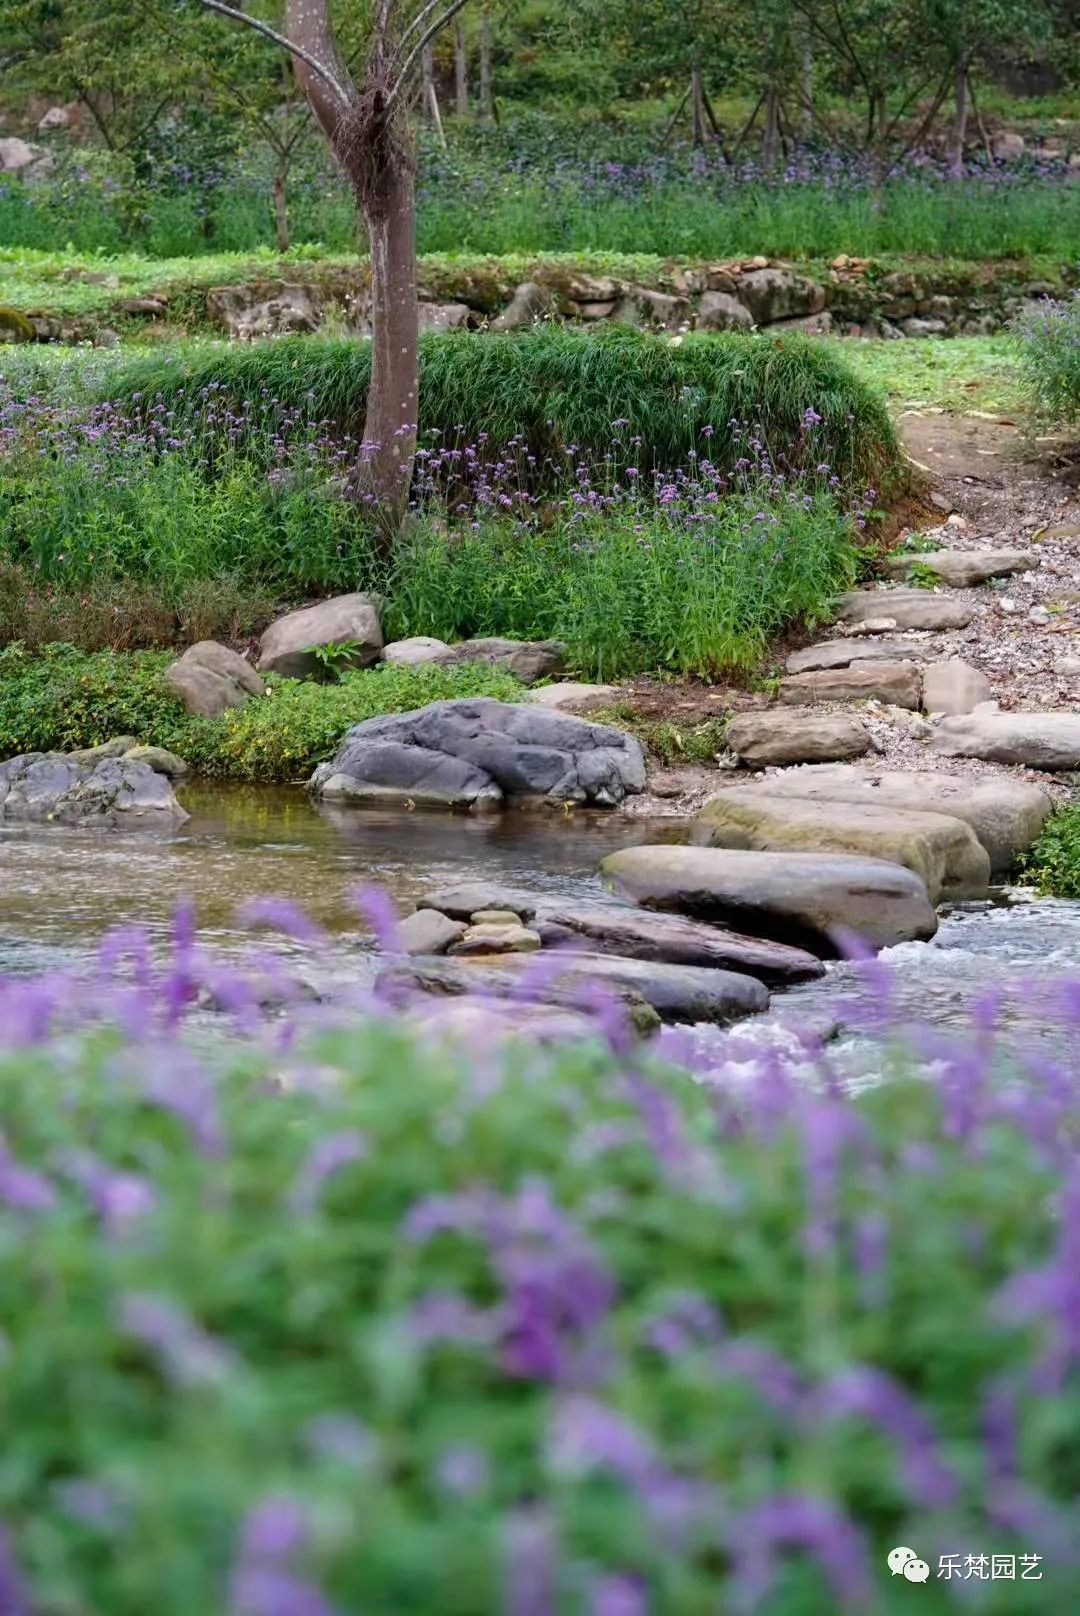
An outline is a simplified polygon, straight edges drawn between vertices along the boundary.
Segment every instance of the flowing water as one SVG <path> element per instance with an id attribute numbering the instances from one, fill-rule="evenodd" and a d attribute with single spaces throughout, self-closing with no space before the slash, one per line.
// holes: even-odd
<path id="1" fill-rule="evenodd" d="M 355 974 L 367 950 L 366 932 L 348 898 L 356 888 L 374 884 L 387 890 L 405 913 L 426 889 L 467 880 L 483 880 L 582 898 L 602 896 L 596 866 L 614 848 L 655 840 L 679 840 L 682 828 L 668 819 L 651 823 L 602 813 L 528 814 L 476 817 L 370 809 L 315 808 L 301 789 L 192 786 L 180 793 L 192 816 L 177 834 L 165 835 L 0 826 L 0 970 L 24 972 L 91 961 L 101 935 L 111 927 L 138 922 L 163 941 L 176 903 L 193 898 L 203 941 L 226 953 L 240 952 L 252 939 L 235 914 L 247 900 L 270 894 L 294 900 L 331 932 L 329 968 Z M 946 914 L 932 945 L 902 945 L 881 956 L 894 970 L 893 1004 L 898 1018 L 959 1028 L 987 989 L 1010 992 L 1009 1018 L 1037 1034 L 1046 1013 L 1046 990 L 1080 976 L 1080 903 L 1024 899 L 964 905 Z M 854 969 L 841 963 L 824 980 L 776 997 L 785 1015 L 852 1003 L 860 990 Z"/>

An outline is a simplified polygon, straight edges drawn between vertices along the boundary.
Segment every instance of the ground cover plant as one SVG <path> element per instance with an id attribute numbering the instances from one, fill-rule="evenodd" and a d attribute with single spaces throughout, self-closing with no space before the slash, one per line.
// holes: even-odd
<path id="1" fill-rule="evenodd" d="M 288 976 L 269 944 L 244 967 L 205 954 L 183 913 L 165 958 L 136 927 L 106 939 L 92 974 L 0 983 L 0 1329 L 5 1439 L 0 1464 L 0 1585 L 9 1614 L 95 1608 L 117 1616 L 269 1616 L 269 1612 L 693 1616 L 713 1608 L 774 1616 L 971 1608 L 1012 1616 L 1057 1616 L 1075 1577 L 1078 1397 L 1076 1067 L 1066 1051 L 1078 1033 L 1076 989 L 1046 999 L 1046 1029 L 1062 1041 L 1028 1057 L 1008 1039 L 1008 1008 L 987 998 L 966 1036 L 893 1025 L 887 973 L 875 971 L 863 1014 L 881 1045 L 881 1083 L 847 1089 L 826 1051 L 755 1057 L 741 1045 L 708 1051 L 671 1038 L 656 1051 L 627 1042 L 617 1014 L 601 1013 L 594 1037 L 550 1047 L 494 1043 L 495 1010 L 462 1042 L 409 1027 L 410 1007 L 365 999 L 264 1023 L 253 1006 L 254 983 Z M 205 989 L 232 1011 L 209 1044 L 185 1042 L 184 1022 Z M 263 902 L 248 917 L 286 929 L 318 956 L 317 935 L 288 905 Z M 917 1595 L 886 1559 L 907 1544 L 928 1568 Z M 365 903 L 391 948 L 386 901 Z"/>
<path id="2" fill-rule="evenodd" d="M 214 719 L 189 715 L 161 678 L 173 657 L 166 652 L 83 653 L 62 644 L 45 646 L 34 656 L 17 643 L 0 649 L 0 757 L 94 746 L 118 735 L 133 735 L 138 741 L 166 747 L 184 758 L 197 773 L 210 777 L 278 783 L 305 782 L 317 764 L 331 757 L 349 726 L 383 713 L 407 711 L 435 700 L 482 696 L 505 700 L 521 699 L 522 687 L 510 674 L 484 666 L 449 667 L 388 665 L 340 674 L 329 684 L 271 678 L 266 696 Z"/>
<path id="3" fill-rule="evenodd" d="M 505 140 L 497 151 L 455 143 L 453 151 L 425 150 L 418 192 L 418 243 L 421 253 L 608 252 L 709 257 L 763 253 L 800 258 L 913 253 L 984 260 L 1035 253 L 1069 260 L 1080 228 L 1080 195 L 1063 158 L 1004 165 L 973 156 L 958 177 L 932 152 L 917 151 L 883 166 L 876 154 L 814 149 L 795 150 L 770 174 L 753 152 L 730 164 L 721 153 L 678 144 L 659 150 L 659 138 L 615 141 L 594 131 L 588 152 L 569 150 L 559 136 L 528 151 Z M 75 153 L 47 179 L 24 183 L 6 176 L 0 204 L 0 247 L 113 254 L 133 249 L 162 259 L 271 250 L 275 240 L 270 171 L 247 164 L 229 174 L 216 165 L 203 182 L 161 174 L 157 186 L 132 185 L 121 163 Z M 341 254 L 355 247 L 357 225 L 347 187 L 327 161 L 309 165 L 292 190 L 292 240 Z"/>
<path id="4" fill-rule="evenodd" d="M 1056 809 L 1047 822 L 1035 843 L 1019 864 L 1018 877 L 1023 883 L 1034 886 L 1040 893 L 1070 899 L 1080 899 L 1080 802 L 1075 800 Z"/>

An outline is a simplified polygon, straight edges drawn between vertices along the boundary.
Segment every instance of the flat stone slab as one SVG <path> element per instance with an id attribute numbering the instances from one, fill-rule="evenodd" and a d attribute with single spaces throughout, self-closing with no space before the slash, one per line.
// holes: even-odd
<path id="1" fill-rule="evenodd" d="M 503 668 L 527 685 L 561 672 L 564 664 L 566 647 L 563 642 L 551 640 L 531 642 L 489 637 L 473 639 L 453 644 L 446 655 L 436 660 L 453 664 L 480 663 Z"/>
<path id="2" fill-rule="evenodd" d="M 896 588 L 854 591 L 841 597 L 838 607 L 839 618 L 846 623 L 873 622 L 901 629 L 941 631 L 959 629 L 968 626 L 974 614 L 974 607 L 965 600 L 936 594 L 931 590 Z"/>
<path id="3" fill-rule="evenodd" d="M 944 550 L 908 554 L 886 558 L 882 564 L 883 570 L 888 576 L 900 579 L 907 578 L 913 565 L 931 572 L 946 586 L 959 588 L 977 586 L 993 578 L 1037 569 L 1039 558 L 1026 552 L 1007 549 L 979 551 Z"/>
<path id="4" fill-rule="evenodd" d="M 464 999 L 480 1008 L 486 999 L 513 1001 L 515 1011 L 554 1007 L 577 1012 L 595 1010 L 595 981 L 591 993 L 589 984 L 578 978 L 551 979 L 545 972 L 541 978 L 533 956 L 506 955 L 482 960 L 468 961 L 441 957 L 392 962 L 379 971 L 375 984 L 381 995 L 402 1008 L 415 1007 L 416 996 L 426 994 L 453 999 Z M 624 1012 L 631 1028 L 640 1036 L 648 1037 L 661 1025 L 658 1013 L 636 990 L 611 981 L 606 990 Z M 528 979 L 522 980 L 523 968 L 529 971 Z"/>
<path id="5" fill-rule="evenodd" d="M 436 638 L 427 636 L 414 636 L 403 640 L 390 642 L 383 647 L 382 658 L 385 662 L 409 666 L 417 666 L 434 662 L 444 662 L 452 659 L 452 648 L 448 643 Z"/>
<path id="6" fill-rule="evenodd" d="M 908 660 L 922 660 L 939 655 L 937 643 L 908 639 L 866 636 L 861 638 L 842 638 L 807 647 L 793 653 L 787 659 L 785 665 L 787 673 L 791 675 L 846 667 L 855 662 L 877 661 L 890 663 Z"/>
<path id="7" fill-rule="evenodd" d="M 819 960 L 806 950 L 755 938 L 678 915 L 654 913 L 645 915 L 629 905 L 572 903 L 544 899 L 539 902 L 531 924 L 547 947 L 605 953 L 651 962 L 708 967 L 750 975 L 773 987 L 814 979 L 824 973 Z"/>
<path id="8" fill-rule="evenodd" d="M 772 709 L 738 716 L 728 724 L 725 738 L 728 746 L 742 762 L 750 766 L 760 766 L 841 760 L 865 754 L 871 748 L 871 737 L 865 724 L 857 716 L 840 713 L 816 713 Z"/>
<path id="9" fill-rule="evenodd" d="M 92 828 L 172 830 L 190 817 L 176 799 L 169 779 L 144 762 L 113 757 L 81 762 L 71 754 L 23 754 L 0 764 L 0 819 L 11 821 L 51 822 L 60 825 Z"/>
<path id="10" fill-rule="evenodd" d="M 945 719 L 935 730 L 932 744 L 935 750 L 945 755 L 970 757 L 1052 771 L 1080 769 L 1080 714 L 1056 712 L 1048 713 L 977 713 Z"/>
<path id="11" fill-rule="evenodd" d="M 930 771 L 901 771 L 842 765 L 797 768 L 768 777 L 767 787 L 770 795 L 847 805 L 877 804 L 896 809 L 942 814 L 966 822 L 988 854 L 993 874 L 1003 873 L 1034 842 L 1053 807 L 1049 795 L 1034 784 L 1005 774 L 993 776 L 955 775 Z"/>
<path id="12" fill-rule="evenodd" d="M 455 920 L 469 922 L 480 912 L 498 910 L 510 911 L 526 923 L 533 921 L 542 898 L 536 893 L 500 885 L 494 882 L 469 881 L 442 888 L 428 889 L 418 901 L 418 908 L 437 910 Z"/>
<path id="13" fill-rule="evenodd" d="M 993 699 L 993 690 L 989 680 L 981 671 L 960 658 L 950 658 L 926 664 L 923 677 L 923 708 L 928 713 L 940 713 L 950 716 L 967 714 L 983 703 Z"/>
<path id="14" fill-rule="evenodd" d="M 515 800 L 557 804 L 576 802 L 608 807 L 645 788 L 645 762 L 639 742 L 625 732 L 537 706 L 480 699 L 437 702 L 408 713 L 375 718 L 349 729 L 334 760 L 318 767 L 309 785 L 314 795 L 332 801 L 409 801 L 419 805 L 490 808 Z M 499 904 L 477 903 L 477 908 L 504 907 Z"/>
<path id="15" fill-rule="evenodd" d="M 840 855 L 745 851 L 711 848 L 646 845 L 621 850 L 603 859 L 600 871 L 617 892 L 646 907 L 682 912 L 734 925 L 832 957 L 840 951 L 839 934 L 852 933 L 872 948 L 885 948 L 904 941 L 930 939 L 937 929 L 937 918 L 922 880 L 907 868 L 881 860 Z"/>
<path id="16" fill-rule="evenodd" d="M 536 987 L 534 997 L 546 1003 L 550 992 L 570 995 L 570 1003 L 585 1004 L 596 987 L 632 995 L 650 1005 L 663 1021 L 726 1023 L 767 1009 L 770 993 L 760 981 L 728 971 L 620 958 L 603 954 L 568 954 Z M 452 994 L 478 991 L 511 993 L 520 987 L 520 974 L 530 964 L 524 957 L 509 955 L 495 967 L 450 959 L 414 962 L 407 968 L 421 988 Z M 477 984 L 478 972 L 483 982 L 482 991 Z"/>
<path id="17" fill-rule="evenodd" d="M 980 896 L 987 891 L 991 875 L 989 858 L 968 824 L 943 814 L 909 810 L 878 804 L 848 802 L 841 808 L 835 803 L 771 794 L 767 786 L 732 788 L 709 799 L 694 820 L 693 837 L 698 845 L 756 850 L 855 854 L 887 860 L 910 869 L 923 881 L 931 901 Z"/>
<path id="18" fill-rule="evenodd" d="M 804 672 L 781 680 L 778 697 L 781 704 L 797 706 L 821 702 L 856 701 L 875 700 L 910 710 L 918 710 L 922 702 L 922 676 L 918 664 L 912 660 L 893 662 L 871 660 L 853 662 L 847 666 Z"/>
<path id="19" fill-rule="evenodd" d="M 528 698 L 530 702 L 553 709 L 577 708 L 597 705 L 614 700 L 619 692 L 617 686 L 602 684 L 597 685 L 572 681 L 565 681 L 537 687 L 531 691 Z"/>

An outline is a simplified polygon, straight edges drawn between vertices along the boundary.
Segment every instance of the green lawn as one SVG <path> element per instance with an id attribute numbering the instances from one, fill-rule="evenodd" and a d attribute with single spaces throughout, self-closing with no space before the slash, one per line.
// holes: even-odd
<path id="1" fill-rule="evenodd" d="M 979 413 L 1008 419 L 1019 415 L 1023 408 L 1018 357 L 1011 337 L 1002 336 L 884 341 L 835 340 L 832 345 L 858 375 L 884 392 L 893 411 L 905 408 L 938 408 L 960 413 Z"/>

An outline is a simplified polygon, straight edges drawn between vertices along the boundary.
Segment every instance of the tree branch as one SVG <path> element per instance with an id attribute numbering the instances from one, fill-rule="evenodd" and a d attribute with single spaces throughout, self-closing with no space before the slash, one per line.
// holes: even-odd
<path id="1" fill-rule="evenodd" d="M 302 61 L 328 85 L 344 109 L 350 105 L 350 97 L 334 76 L 318 59 L 267 24 L 245 12 L 226 4 L 221 0 L 198 0 L 204 7 L 247 25 Z"/>
<path id="2" fill-rule="evenodd" d="M 405 59 L 395 82 L 387 98 L 387 108 L 391 107 L 399 96 L 413 67 L 420 58 L 424 50 L 450 21 L 463 9 L 468 0 L 453 0 L 436 20 L 425 29 Z M 422 15 L 429 14 L 434 8 L 430 4 Z"/>

